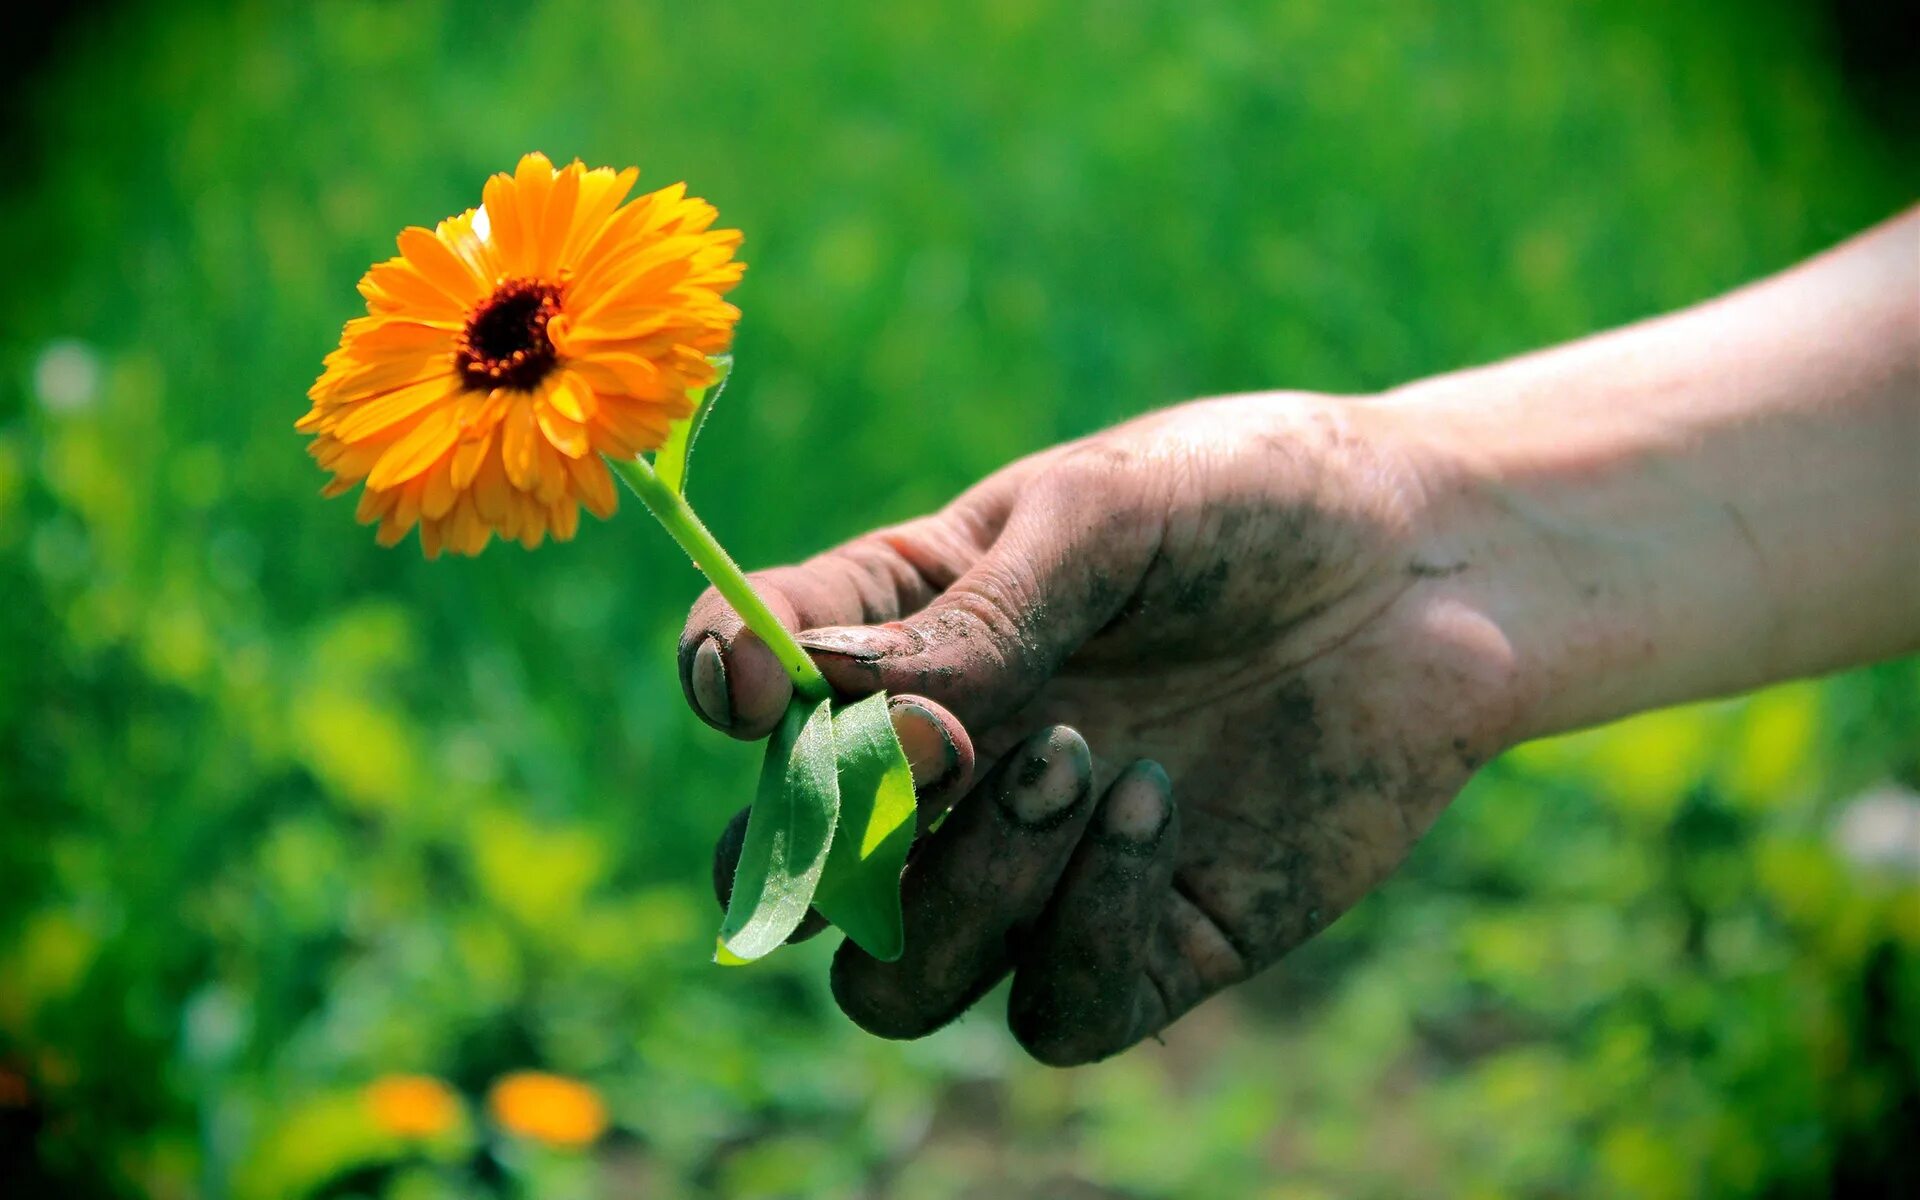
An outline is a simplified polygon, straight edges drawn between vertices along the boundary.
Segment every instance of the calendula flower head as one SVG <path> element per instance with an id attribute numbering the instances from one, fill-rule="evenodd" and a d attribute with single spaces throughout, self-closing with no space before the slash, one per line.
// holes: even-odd
<path id="1" fill-rule="evenodd" d="M 457 1095 L 444 1083 L 434 1077 L 414 1075 L 389 1075 L 376 1080 L 365 1089 L 364 1097 L 376 1128 L 400 1137 L 420 1139 L 435 1137 L 453 1128 L 461 1117 L 461 1104 Z"/>
<path id="2" fill-rule="evenodd" d="M 607 1127 L 607 1113 L 603 1100 L 591 1086 L 570 1078 L 539 1071 L 518 1071 L 500 1078 L 489 1091 L 488 1106 L 495 1120 L 503 1127 L 519 1135 L 556 1146 L 573 1147 L 586 1146 L 597 1140 Z"/>
<path id="3" fill-rule="evenodd" d="M 312 407 L 296 428 L 313 435 L 310 452 L 333 477 L 324 494 L 336 495 L 364 482 L 358 517 L 379 524 L 377 540 L 393 545 L 417 524 L 428 558 L 444 549 L 476 555 L 497 532 L 532 549 L 546 537 L 572 538 L 581 504 L 602 518 L 614 512 L 617 497 L 602 454 L 631 458 L 663 444 L 671 422 L 692 412 L 690 393 L 716 376 L 708 357 L 727 350 L 740 311 L 723 299 L 745 269 L 734 257 L 741 233 L 711 229 L 717 210 L 676 183 L 623 204 L 638 171 L 554 165 L 536 152 L 485 184 L 482 205 L 426 229 L 410 227 L 398 236 L 399 255 L 372 267 L 359 284 L 368 315 L 350 320 L 309 395 Z"/>

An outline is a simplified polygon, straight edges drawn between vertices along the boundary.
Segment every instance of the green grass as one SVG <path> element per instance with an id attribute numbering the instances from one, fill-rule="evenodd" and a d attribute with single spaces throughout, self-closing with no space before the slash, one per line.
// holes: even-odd
<path id="1" fill-rule="evenodd" d="M 1845 800 L 1879 781 L 1920 784 L 1920 672 L 1912 661 L 1526 749 L 1494 765 L 1393 883 L 1291 963 L 1117 1062 L 1063 1076 L 1021 1062 L 992 1007 L 921 1045 L 873 1042 L 833 1012 L 818 944 L 742 973 L 711 969 L 710 841 L 750 791 L 756 755 L 707 732 L 682 706 L 671 647 L 697 579 L 634 504 L 568 545 L 433 563 L 375 546 L 344 500 L 325 502 L 292 424 L 365 269 L 398 230 L 475 204 L 481 180 L 531 147 L 687 181 L 748 234 L 736 376 L 701 446 L 700 511 L 744 563 L 769 564 L 929 507 L 1007 459 L 1168 401 L 1243 388 L 1366 391 L 1672 308 L 1791 263 L 1910 201 L 1920 169 L 1852 108 L 1816 11 L 1801 4 L 1285 4 L 545 5 L 528 14 L 445 2 L 134 6 L 78 28 L 31 81 L 24 153 L 0 189 L 10 281 L 0 305 L 0 981 L 0 1068 L 28 1081 L 26 1107 L 0 1105 L 0 1154 L 67 1195 L 492 1195 L 482 1178 L 517 1178 L 538 1195 L 900 1196 L 1821 1195 L 1846 1171 L 1892 1170 L 1920 1098 L 1920 893 L 1837 857 L 1828 830 Z M 473 1175 L 458 1137 L 445 1168 L 396 1168 L 356 1123 L 355 1089 L 381 1072 L 428 1071 L 477 1096 L 500 1072 L 532 1065 L 589 1079 L 622 1132 L 588 1157 L 500 1143 L 501 1176 Z"/>

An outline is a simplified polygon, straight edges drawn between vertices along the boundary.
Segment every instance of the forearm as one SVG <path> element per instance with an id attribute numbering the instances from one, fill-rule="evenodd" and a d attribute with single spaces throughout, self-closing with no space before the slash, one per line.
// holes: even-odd
<path id="1" fill-rule="evenodd" d="M 1481 602 L 1512 641 L 1516 675 L 1529 704 L 1516 736 L 1546 735 L 1632 712 L 1891 656 L 1920 647 L 1920 212 L 1909 213 L 1782 275 L 1690 310 L 1525 358 L 1415 384 L 1379 401 L 1411 427 L 1432 549 L 1474 569 Z"/>

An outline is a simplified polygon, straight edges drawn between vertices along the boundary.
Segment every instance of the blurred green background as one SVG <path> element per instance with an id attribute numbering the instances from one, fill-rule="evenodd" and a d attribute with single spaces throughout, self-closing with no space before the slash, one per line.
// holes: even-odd
<path id="1" fill-rule="evenodd" d="M 594 1196 L 851 1197 L 1796 1196 L 1920 1186 L 1920 823 L 1920 667 L 1908 661 L 1520 749 L 1485 772 L 1394 882 L 1285 965 L 1116 1062 L 1060 1074 L 1024 1062 L 993 1004 L 922 1044 L 870 1040 L 832 1009 L 825 938 L 745 972 L 710 967 L 709 845 L 752 781 L 756 754 L 707 731 L 682 707 L 671 648 L 697 579 L 634 504 L 570 544 L 440 563 L 377 548 L 346 500 L 327 502 L 292 424 L 365 269 L 401 227 L 458 212 L 525 149 L 643 169 L 643 187 L 685 178 L 748 235 L 736 379 L 705 442 L 695 499 L 740 558 L 764 565 L 930 507 L 1009 458 L 1171 400 L 1243 388 L 1375 389 L 1689 303 L 1818 250 L 1909 202 L 1920 180 L 1909 110 L 1821 4 L 1791 2 L 1110 4 L 459 4 L 334 2 L 96 6 L 39 44 L 19 32 L 0 201 L 8 280 L 0 295 L 0 1190 L 11 1197 Z M 586 1150 L 501 1129 L 481 1099 L 502 1073 L 555 1071 L 598 1091 L 613 1127 Z M 380 1131 L 362 1089 L 392 1073 L 437 1076 L 461 1094 L 458 1119 L 425 1140 Z"/>

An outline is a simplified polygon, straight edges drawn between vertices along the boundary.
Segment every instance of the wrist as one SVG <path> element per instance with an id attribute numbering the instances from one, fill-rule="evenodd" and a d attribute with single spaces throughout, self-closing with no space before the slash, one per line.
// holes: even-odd
<path id="1" fill-rule="evenodd" d="M 1721 651 L 1728 644 L 1766 646 L 1773 623 L 1771 589 L 1738 515 L 1674 477 L 1675 464 L 1603 423 L 1542 419 L 1539 398 L 1490 372 L 1468 398 L 1444 388 L 1416 386 L 1390 396 L 1422 495 L 1417 532 L 1421 560 L 1438 566 L 1445 584 L 1500 630 L 1510 647 L 1513 725 L 1505 732 L 1509 744 L 1571 730 L 1651 707 L 1749 686 L 1749 671 Z"/>
<path id="2" fill-rule="evenodd" d="M 1659 705 L 1703 698 L 1912 650 L 1920 636 L 1920 367 L 1920 282 L 1915 267 L 1915 219 L 1906 217 L 1782 276 L 1686 312 L 1511 362 L 1409 385 L 1376 402 L 1399 429 L 1423 491 L 1421 533 L 1433 561 L 1467 565 L 1453 581 L 1511 640 L 1522 715 L 1514 739 L 1558 732 Z"/>

